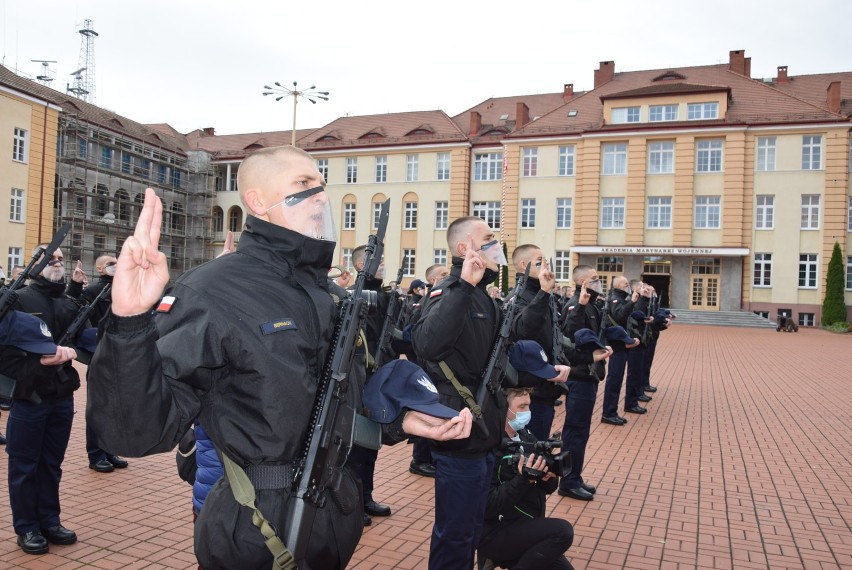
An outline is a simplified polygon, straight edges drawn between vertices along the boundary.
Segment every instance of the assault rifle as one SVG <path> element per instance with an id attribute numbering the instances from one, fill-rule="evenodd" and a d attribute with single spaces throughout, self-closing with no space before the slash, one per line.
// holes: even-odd
<path id="1" fill-rule="evenodd" d="M 501 386 L 502 379 L 505 373 L 507 365 L 507 355 L 509 348 L 509 341 L 511 325 L 518 311 L 518 303 L 516 297 L 524 290 L 529 276 L 530 264 L 528 264 L 523 275 L 519 276 L 518 281 L 510 298 L 511 302 L 505 303 L 505 311 L 499 332 L 493 344 L 488 363 L 482 376 L 480 385 L 476 395 L 476 403 L 479 409 L 479 413 L 475 418 L 475 423 L 486 437 L 490 435 L 484 420 L 484 409 L 490 396 L 494 395 Z"/>
<path id="2" fill-rule="evenodd" d="M 88 304 L 79 309 L 74 319 L 56 345 L 70 346 L 74 344 L 75 340 L 81 331 L 88 318 L 99 302 L 102 299 L 108 294 L 111 288 L 111 283 L 106 283 L 96 297 Z M 88 365 L 92 355 L 87 352 L 77 349 L 77 360 Z"/>
<path id="3" fill-rule="evenodd" d="M 46 248 L 38 248 L 25 269 L 9 286 L 4 288 L 0 300 L 0 318 L 1 320 L 14 305 L 17 299 L 16 290 L 21 288 L 24 284 L 31 276 L 40 274 L 50 260 L 52 253 L 57 250 L 70 230 L 71 226 L 70 222 L 63 225 Z M 39 261 L 43 254 L 45 254 L 43 258 Z M 50 255 L 44 253 L 48 251 Z"/>
<path id="4" fill-rule="evenodd" d="M 402 315 L 404 302 L 394 290 L 390 292 L 389 302 L 383 325 L 378 340 L 378 345 L 375 356 L 373 368 L 374 371 L 389 361 L 390 346 L 392 337 L 398 321 L 398 317 Z M 400 285 L 407 259 L 407 254 L 403 258 L 397 274 L 397 285 Z"/>
<path id="5" fill-rule="evenodd" d="M 355 347 L 364 319 L 364 286 L 367 279 L 374 277 L 382 258 L 384 238 L 389 216 L 390 198 L 382 205 L 378 234 L 369 236 L 364 264 L 358 274 L 352 294 L 341 301 L 330 348 L 317 390 L 305 444 L 295 466 L 293 493 L 285 520 L 286 536 L 284 542 L 294 561 L 288 567 L 303 567 L 317 510 L 324 507 L 326 500 L 325 491 L 339 488 L 343 473 L 342 468 L 355 437 L 357 417 L 356 410 L 345 402 L 354 357 Z M 380 445 L 380 432 L 375 424 L 371 442 L 359 440 L 359 445 L 369 445 L 377 450 Z M 359 435 L 363 425 L 358 423 Z"/>

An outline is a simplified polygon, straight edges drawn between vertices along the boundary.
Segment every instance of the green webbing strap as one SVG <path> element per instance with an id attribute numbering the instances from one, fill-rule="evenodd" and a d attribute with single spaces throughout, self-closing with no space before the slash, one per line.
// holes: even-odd
<path id="1" fill-rule="evenodd" d="M 273 570 L 297 570 L 297 566 L 292 554 L 286 547 L 281 539 L 277 536 L 273 527 L 265 518 L 257 506 L 255 490 L 246 473 L 225 454 L 221 453 L 226 474 L 236 501 L 241 505 L 253 509 L 252 523 L 258 528 L 265 538 L 265 545 L 273 555 Z"/>
<path id="2" fill-rule="evenodd" d="M 446 363 L 442 359 L 438 364 L 446 378 L 450 381 L 456 390 L 466 403 L 475 417 L 480 418 L 482 417 L 482 411 L 470 390 L 459 382 L 453 372 Z"/>

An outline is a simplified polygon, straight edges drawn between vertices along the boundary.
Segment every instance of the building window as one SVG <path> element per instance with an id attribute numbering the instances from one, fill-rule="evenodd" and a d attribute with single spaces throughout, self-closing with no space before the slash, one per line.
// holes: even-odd
<path id="1" fill-rule="evenodd" d="M 648 197 L 647 227 L 655 229 L 667 229 L 672 227 L 672 197 Z"/>
<path id="2" fill-rule="evenodd" d="M 387 156 L 377 156 L 375 159 L 375 181 L 378 183 L 383 183 L 387 182 Z"/>
<path id="3" fill-rule="evenodd" d="M 406 181 L 411 182 L 418 181 L 419 177 L 419 154 L 406 155 Z"/>
<path id="4" fill-rule="evenodd" d="M 444 230 L 448 228 L 448 201 L 439 201 L 435 203 L 435 229 Z"/>
<path id="5" fill-rule="evenodd" d="M 351 230 L 355 229 L 356 219 L 356 203 L 344 203 L 343 222 L 343 230 Z"/>
<path id="6" fill-rule="evenodd" d="M 572 198 L 557 198 L 556 209 L 556 229 L 567 229 L 571 228 L 572 218 Z"/>
<path id="7" fill-rule="evenodd" d="M 622 175 L 626 174 L 627 166 L 627 143 L 608 143 L 603 145 L 603 175 Z"/>
<path id="8" fill-rule="evenodd" d="M 775 171 L 776 167 L 776 137 L 758 137 L 757 142 L 757 162 L 756 169 L 759 171 Z"/>
<path id="9" fill-rule="evenodd" d="M 499 229 L 500 227 L 500 201 L 488 201 L 486 202 L 474 202 L 472 215 L 481 218 L 487 222 L 492 230 Z"/>
<path id="10" fill-rule="evenodd" d="M 700 229 L 716 229 L 720 228 L 721 201 L 720 196 L 697 196 L 695 199 L 695 228 Z"/>
<path id="11" fill-rule="evenodd" d="M 14 129 L 13 142 L 13 149 L 12 160 L 18 162 L 26 162 L 27 142 L 27 131 L 23 129 L 15 127 Z"/>
<path id="12" fill-rule="evenodd" d="M 612 108 L 612 124 L 637 123 L 640 121 L 640 107 L 636 106 L 632 107 Z"/>
<path id="13" fill-rule="evenodd" d="M 317 168 L 324 180 L 328 181 L 328 159 L 317 159 Z"/>
<path id="14" fill-rule="evenodd" d="M 241 231 L 243 225 L 242 214 L 242 210 L 238 207 L 233 207 L 229 210 L 228 217 L 228 230 L 236 233 Z"/>
<path id="15" fill-rule="evenodd" d="M 651 105 L 649 111 L 649 119 L 651 122 L 674 121 L 678 120 L 678 104 L 669 104 L 665 105 Z"/>
<path id="16" fill-rule="evenodd" d="M 342 248 L 341 251 L 342 261 L 342 265 L 346 270 L 351 272 L 353 270 L 352 263 L 352 258 L 353 248 Z"/>
<path id="17" fill-rule="evenodd" d="M 570 251 L 556 251 L 554 259 L 554 268 L 553 268 L 555 279 L 558 281 L 566 281 L 570 279 Z"/>
<path id="18" fill-rule="evenodd" d="M 9 220 L 13 222 L 24 222 L 24 189 L 11 188 L 11 193 L 10 216 Z"/>
<path id="19" fill-rule="evenodd" d="M 121 157 L 121 172 L 127 174 L 131 173 L 132 167 L 132 156 L 126 152 L 122 152 Z"/>
<path id="20" fill-rule="evenodd" d="M 105 251 L 106 247 L 106 239 L 105 235 L 95 234 L 93 237 L 93 247 L 95 255 L 100 255 Z"/>
<path id="21" fill-rule="evenodd" d="M 474 163 L 474 181 L 502 180 L 502 153 L 496 151 L 495 153 L 479 154 L 475 154 Z"/>
<path id="22" fill-rule="evenodd" d="M 408 277 L 413 277 L 415 274 L 416 249 L 403 249 L 403 256 L 405 263 L 403 266 L 403 276 Z"/>
<path id="23" fill-rule="evenodd" d="M 815 326 L 815 313 L 799 313 L 799 326 L 807 326 L 811 327 Z"/>
<path id="24" fill-rule="evenodd" d="M 167 177 L 167 167 L 162 164 L 158 164 L 157 167 L 157 179 L 156 179 L 159 184 L 165 184 Z M 220 178 L 216 177 L 216 191 L 222 191 Z"/>
<path id="25" fill-rule="evenodd" d="M 237 175 L 239 170 L 235 169 L 231 169 L 230 186 L 230 191 L 234 192 L 238 192 L 238 187 L 237 183 L 238 177 Z"/>
<path id="26" fill-rule="evenodd" d="M 697 147 L 697 151 L 696 172 L 722 172 L 722 158 L 723 140 L 703 140 L 698 142 Z"/>
<path id="27" fill-rule="evenodd" d="M 666 141 L 664 142 L 653 142 L 649 144 L 648 174 L 669 174 L 674 172 L 674 141 Z"/>
<path id="28" fill-rule="evenodd" d="M 113 149 L 106 147 L 101 147 L 101 158 L 100 167 L 108 169 L 112 167 L 112 163 Z"/>
<path id="29" fill-rule="evenodd" d="M 174 188 L 181 188 L 181 171 L 176 169 L 172 169 L 172 184 Z"/>
<path id="30" fill-rule="evenodd" d="M 383 203 L 381 202 L 374 202 L 373 205 L 372 228 L 373 230 L 377 230 L 380 222 Z"/>
<path id="31" fill-rule="evenodd" d="M 772 254 L 770 253 L 754 253 L 754 262 L 753 285 L 759 287 L 767 287 L 771 286 Z"/>
<path id="32" fill-rule="evenodd" d="M 714 119 L 718 118 L 718 102 L 708 102 L 704 103 L 688 103 L 688 120 L 701 120 Z"/>
<path id="33" fill-rule="evenodd" d="M 450 154 L 448 151 L 443 153 L 438 153 L 437 158 L 437 181 L 445 181 L 450 179 L 450 164 L 451 166 Z"/>
<path id="34" fill-rule="evenodd" d="M 9 247 L 8 250 L 7 262 L 7 266 L 9 269 L 9 275 L 11 275 L 12 270 L 16 266 L 23 265 L 23 247 Z"/>
<path id="35" fill-rule="evenodd" d="M 847 231 L 852 232 L 852 197 L 849 197 L 848 200 L 847 224 Z"/>
<path id="36" fill-rule="evenodd" d="M 624 272 L 624 258 L 619 256 L 609 257 L 603 256 L 596 259 L 596 271 L 600 273 L 613 273 L 620 274 Z"/>
<path id="37" fill-rule="evenodd" d="M 821 141 L 822 137 L 819 135 L 803 135 L 802 156 L 802 170 L 817 170 L 821 169 Z"/>
<path id="38" fill-rule="evenodd" d="M 756 210 L 755 228 L 758 229 L 769 230 L 774 229 L 774 195 L 756 195 Z"/>
<path id="39" fill-rule="evenodd" d="M 74 213 L 79 216 L 84 216 L 86 213 L 86 200 L 85 196 L 81 195 L 75 195 L 75 208 Z"/>
<path id="40" fill-rule="evenodd" d="M 574 144 L 567 146 L 563 146 L 559 147 L 559 176 L 574 176 L 575 148 Z"/>
<path id="41" fill-rule="evenodd" d="M 81 248 L 83 242 L 82 233 L 71 233 L 71 248 Z"/>
<path id="42" fill-rule="evenodd" d="M 521 228 L 535 228 L 536 208 L 536 199 L 521 199 Z"/>
<path id="43" fill-rule="evenodd" d="M 217 206 L 214 206 L 212 212 L 212 231 L 217 234 L 224 232 L 224 214 L 221 208 Z M 218 236 L 214 236 L 214 239 L 219 240 L 224 238 Z"/>
<path id="44" fill-rule="evenodd" d="M 523 171 L 522 175 L 525 177 L 533 177 L 537 175 L 537 147 L 525 147 L 523 150 Z"/>
<path id="45" fill-rule="evenodd" d="M 846 290 L 852 290 L 852 256 L 848 256 L 846 262 Z"/>
<path id="46" fill-rule="evenodd" d="M 820 195 L 802 195 L 801 202 L 801 222 L 800 229 L 819 229 L 820 207 Z"/>
<path id="47" fill-rule="evenodd" d="M 417 202 L 405 202 L 404 207 L 404 224 L 403 229 L 409 230 L 413 230 L 417 229 L 417 210 L 418 206 Z"/>
<path id="48" fill-rule="evenodd" d="M 438 264 L 447 265 L 447 249 L 434 249 L 433 254 L 433 264 Z"/>
<path id="49" fill-rule="evenodd" d="M 818 258 L 818 254 L 800 254 L 799 258 L 799 275 L 798 284 L 799 288 L 817 288 L 817 275 L 818 267 L 817 262 Z"/>
<path id="50" fill-rule="evenodd" d="M 619 229 L 624 227 L 625 207 L 625 198 L 602 198 L 601 228 L 608 229 Z"/>
<path id="51" fill-rule="evenodd" d="M 352 184 L 357 183 L 357 157 L 350 157 L 346 159 L 346 183 Z"/>

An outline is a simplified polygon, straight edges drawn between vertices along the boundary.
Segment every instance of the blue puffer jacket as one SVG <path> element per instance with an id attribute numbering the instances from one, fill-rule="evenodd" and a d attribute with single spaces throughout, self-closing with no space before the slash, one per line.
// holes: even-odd
<path id="1" fill-rule="evenodd" d="M 223 466 L 212 443 L 200 423 L 195 425 L 197 471 L 193 488 L 193 507 L 195 514 L 199 513 L 210 490 L 217 480 L 223 476 Z"/>

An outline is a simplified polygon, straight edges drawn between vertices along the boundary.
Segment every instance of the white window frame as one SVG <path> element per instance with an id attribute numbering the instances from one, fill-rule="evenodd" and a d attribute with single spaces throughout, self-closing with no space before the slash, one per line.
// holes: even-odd
<path id="1" fill-rule="evenodd" d="M 572 227 L 573 207 L 573 198 L 556 198 L 556 229 L 569 229 Z"/>
<path id="2" fill-rule="evenodd" d="M 443 248 L 438 248 L 433 250 L 433 264 L 440 264 L 447 265 L 447 249 Z"/>
<path id="3" fill-rule="evenodd" d="M 329 162 L 327 158 L 317 159 L 316 164 L 317 162 L 317 168 L 324 180 L 328 181 L 328 172 Z"/>
<path id="4" fill-rule="evenodd" d="M 11 276 L 12 271 L 15 266 L 24 265 L 23 260 L 23 247 L 14 247 L 10 246 L 8 249 L 7 261 L 8 275 Z"/>
<path id="5" fill-rule="evenodd" d="M 570 251 L 560 250 L 556 250 L 554 257 L 554 266 L 553 270 L 555 279 L 558 281 L 566 281 L 571 278 L 570 271 Z"/>
<path id="6" fill-rule="evenodd" d="M 415 275 L 416 255 L 416 250 L 412 248 L 403 249 L 403 257 L 405 261 L 403 268 L 403 277 L 412 277 Z"/>
<path id="7" fill-rule="evenodd" d="M 776 139 L 775 135 L 770 137 L 757 137 L 757 144 L 756 170 L 760 172 L 776 171 Z"/>
<path id="8" fill-rule="evenodd" d="M 845 290 L 852 290 L 852 256 L 846 256 L 846 281 Z"/>
<path id="9" fill-rule="evenodd" d="M 575 172 L 575 145 L 559 146 L 559 176 L 574 176 Z"/>
<path id="10" fill-rule="evenodd" d="M 603 149 L 602 174 L 607 176 L 612 175 L 627 175 L 627 157 L 628 143 L 603 143 Z"/>
<path id="11" fill-rule="evenodd" d="M 625 226 L 625 198 L 621 197 L 616 198 L 602 198 L 601 203 L 601 214 L 600 225 L 601 229 L 623 229 Z"/>
<path id="12" fill-rule="evenodd" d="M 802 150 L 802 170 L 822 170 L 822 135 L 803 135 Z"/>
<path id="13" fill-rule="evenodd" d="M 696 196 L 694 210 L 694 229 L 721 229 L 721 196 Z"/>
<path id="14" fill-rule="evenodd" d="M 419 180 L 419 154 L 407 154 L 406 157 L 406 182 L 415 182 Z"/>
<path id="15" fill-rule="evenodd" d="M 621 107 L 613 108 L 611 112 L 612 123 L 615 124 L 640 123 L 641 106 L 631 106 L 629 107 Z"/>
<path id="16" fill-rule="evenodd" d="M 408 230 L 417 230 L 417 217 L 418 203 L 414 201 L 409 202 L 405 202 L 404 207 L 404 222 L 403 229 Z"/>
<path id="17" fill-rule="evenodd" d="M 851 195 L 848 199 L 847 223 L 847 231 L 852 232 L 852 197 Z"/>
<path id="18" fill-rule="evenodd" d="M 357 183 L 358 169 L 358 161 L 357 157 L 346 157 L 346 184 L 353 184 Z"/>
<path id="19" fill-rule="evenodd" d="M 383 204 L 382 202 L 373 202 L 372 223 L 372 229 L 377 231 L 381 217 L 381 213 Z"/>
<path id="20" fill-rule="evenodd" d="M 704 102 L 702 103 L 688 103 L 687 110 L 687 120 L 704 120 L 717 119 L 719 116 L 719 102 Z"/>
<path id="21" fill-rule="evenodd" d="M 341 248 L 342 263 L 343 267 L 347 270 L 351 272 L 353 270 L 352 263 L 352 258 L 353 248 Z"/>
<path id="22" fill-rule="evenodd" d="M 387 183 L 388 160 L 386 154 L 381 156 L 375 156 L 375 183 Z"/>
<path id="23" fill-rule="evenodd" d="M 28 147 L 28 131 L 22 128 L 15 127 L 13 133 L 13 143 L 12 160 L 16 162 L 27 163 Z"/>
<path id="24" fill-rule="evenodd" d="M 675 141 L 654 141 L 648 143 L 648 174 L 670 174 L 674 173 L 674 157 Z"/>
<path id="25" fill-rule="evenodd" d="M 449 221 L 449 205 L 448 201 L 437 201 L 435 204 L 435 230 L 444 230 L 448 229 Z"/>
<path id="26" fill-rule="evenodd" d="M 537 155 L 538 147 L 523 147 L 523 162 L 522 177 L 533 177 L 537 176 Z"/>
<path id="27" fill-rule="evenodd" d="M 473 202 L 472 209 L 472 215 L 480 218 L 486 221 L 492 230 L 500 229 L 500 220 L 501 214 L 499 201 L 481 201 L 479 202 Z"/>
<path id="28" fill-rule="evenodd" d="M 647 216 L 646 214 L 647 228 L 652 229 L 672 229 L 672 196 L 652 196 L 648 197 Z"/>
<path id="29" fill-rule="evenodd" d="M 436 176 L 437 181 L 443 181 L 450 180 L 451 172 L 451 156 L 449 152 L 437 153 Z"/>
<path id="30" fill-rule="evenodd" d="M 818 284 L 818 262 L 819 258 L 818 254 L 803 253 L 799 255 L 799 266 L 798 289 L 816 289 Z"/>
<path id="31" fill-rule="evenodd" d="M 356 226 L 356 203 L 344 203 L 343 208 L 343 230 L 354 230 Z"/>
<path id="32" fill-rule="evenodd" d="M 25 196 L 26 194 L 24 189 L 15 188 L 11 188 L 10 213 L 9 221 L 16 223 L 24 223 L 25 219 Z"/>
<path id="33" fill-rule="evenodd" d="M 492 152 L 490 153 L 480 153 L 474 155 L 474 181 L 490 181 L 502 179 L 503 159 L 502 152 Z"/>
<path id="34" fill-rule="evenodd" d="M 802 194 L 801 201 L 800 230 L 820 230 L 820 219 L 821 215 L 820 208 L 820 194 Z"/>
<path id="35" fill-rule="evenodd" d="M 536 198 L 523 198 L 521 201 L 521 229 L 535 228 L 536 222 Z"/>
<path id="36" fill-rule="evenodd" d="M 753 278 L 752 283 L 754 287 L 759 288 L 772 287 L 772 253 L 754 253 L 753 272 Z"/>
<path id="37" fill-rule="evenodd" d="M 724 141 L 721 139 L 707 139 L 698 141 L 696 148 L 696 164 L 695 168 L 697 173 L 718 173 L 723 171 L 724 147 Z"/>
<path id="38" fill-rule="evenodd" d="M 666 104 L 662 105 L 651 105 L 649 108 L 649 122 L 665 122 L 676 121 L 678 120 L 679 104 Z"/>
<path id="39" fill-rule="evenodd" d="M 774 195 L 756 195 L 755 218 L 755 229 L 760 230 L 774 230 Z"/>
<path id="40" fill-rule="evenodd" d="M 811 327 L 815 326 L 815 313 L 800 312 L 799 315 L 798 324 L 801 326 L 806 326 Z"/>

